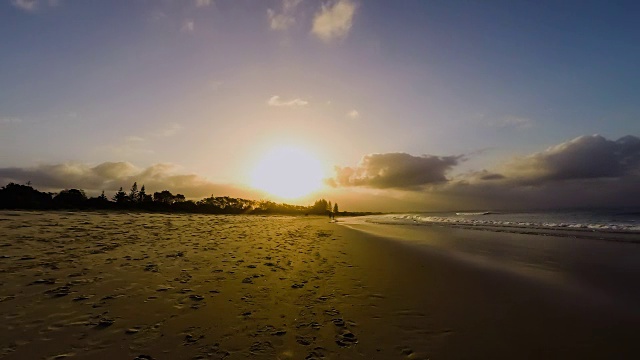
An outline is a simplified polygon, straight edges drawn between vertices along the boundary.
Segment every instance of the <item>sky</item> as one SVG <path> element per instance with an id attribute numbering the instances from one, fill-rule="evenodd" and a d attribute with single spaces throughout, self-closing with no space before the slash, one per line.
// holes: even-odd
<path id="1" fill-rule="evenodd" d="M 29 182 L 39 190 L 56 191 L 66 188 L 81 188 L 91 195 L 130 187 L 134 180 L 151 191 L 172 190 L 193 199 L 226 195 L 307 205 L 321 196 L 339 203 L 345 211 L 425 211 L 479 209 L 527 209 L 640 206 L 640 42 L 639 3 L 635 1 L 536 1 L 218 0 L 0 0 L 0 184 Z M 289 190 L 304 182 L 315 186 L 299 189 L 291 199 L 266 185 L 265 177 Z M 321 182 L 302 175 L 321 175 Z M 286 157 L 286 148 L 298 155 Z"/>

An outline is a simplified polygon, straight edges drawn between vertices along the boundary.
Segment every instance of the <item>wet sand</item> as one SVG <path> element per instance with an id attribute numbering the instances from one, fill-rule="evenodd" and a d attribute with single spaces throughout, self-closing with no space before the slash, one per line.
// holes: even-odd
<path id="1" fill-rule="evenodd" d="M 82 212 L 0 212 L 0 359 L 195 359 L 354 359 L 423 359 L 630 358 L 640 354 L 636 330 L 640 322 L 638 313 L 590 301 L 581 301 L 578 292 L 560 291 L 553 286 L 455 258 L 441 249 L 432 251 L 328 222 L 326 218 L 298 217 L 220 216 Z M 429 235 L 438 238 L 447 236 L 447 230 Z"/>

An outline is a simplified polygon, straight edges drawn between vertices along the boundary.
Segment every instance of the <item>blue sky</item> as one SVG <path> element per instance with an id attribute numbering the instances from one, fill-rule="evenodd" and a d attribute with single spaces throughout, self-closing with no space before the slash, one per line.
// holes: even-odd
<path id="1" fill-rule="evenodd" d="M 567 144 L 573 139 L 600 134 L 610 145 L 623 136 L 640 134 L 640 70 L 640 26 L 636 20 L 640 5 L 631 1 L 455 1 L 165 0 L 97 1 L 89 0 L 4 0 L 0 7 L 0 179 L 19 182 L 30 176 L 36 186 L 49 188 L 81 186 L 49 180 L 53 177 L 64 177 L 65 171 L 84 173 L 103 163 L 127 163 L 125 175 L 89 185 L 110 191 L 150 169 L 163 169 L 155 179 L 158 187 L 173 185 L 195 198 L 208 188 L 245 196 L 270 196 L 246 181 L 261 155 L 282 144 L 303 149 L 321 161 L 326 178 L 338 180 L 340 169 L 354 169 L 349 181 L 329 181 L 300 203 L 323 194 L 353 206 L 400 209 L 407 208 L 502 206 L 450 188 L 459 183 L 473 184 L 479 173 L 509 174 L 527 159 L 549 159 L 549 147 Z M 443 171 L 443 176 L 418 176 L 419 181 L 408 189 L 379 179 L 395 172 L 399 177 Z M 455 163 L 436 169 L 425 157 L 459 157 Z M 375 174 L 365 160 L 407 159 L 411 165 L 379 163 Z M 198 184 L 166 182 L 184 174 Z M 298 164 L 285 164 L 277 170 L 285 175 Z M 405 153 L 412 158 L 367 155 Z M 556 206 L 574 205 L 577 194 Z M 525 206 L 534 195 L 530 192 L 519 200 Z M 538 191 L 561 187 L 557 180 Z M 516 188 L 514 181 L 494 185 Z M 594 200 L 581 205 L 610 205 Z"/>

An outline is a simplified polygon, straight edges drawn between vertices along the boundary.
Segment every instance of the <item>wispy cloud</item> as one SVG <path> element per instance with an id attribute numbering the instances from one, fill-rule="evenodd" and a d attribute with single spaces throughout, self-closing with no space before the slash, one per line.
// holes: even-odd
<path id="1" fill-rule="evenodd" d="M 352 119 L 356 119 L 360 117 L 360 114 L 357 110 L 353 109 L 347 113 L 347 116 Z"/>
<path id="2" fill-rule="evenodd" d="M 324 41 L 328 42 L 335 39 L 340 39 L 345 37 L 351 29 L 355 13 L 357 7 L 355 3 L 350 0 L 337 0 L 332 3 L 323 5 L 320 11 L 315 14 L 313 21 L 312 33 Z"/>
<path id="3" fill-rule="evenodd" d="M 22 122 L 22 119 L 15 117 L 0 117 L 0 125 L 4 125 L 17 124 Z"/>
<path id="4" fill-rule="evenodd" d="M 58 6 L 60 4 L 60 0 L 11 0 L 11 4 L 16 7 L 24 11 L 29 12 L 35 12 L 43 6 L 47 6 L 52 7 Z"/>
<path id="5" fill-rule="evenodd" d="M 128 136 L 124 139 L 128 142 L 141 142 L 145 141 L 145 139 L 141 137 L 137 136 Z"/>
<path id="6" fill-rule="evenodd" d="M 190 33 L 194 31 L 195 29 L 195 24 L 194 20 L 188 19 L 183 23 L 183 25 L 180 31 Z"/>
<path id="7" fill-rule="evenodd" d="M 210 83 L 210 88 L 215 91 L 220 90 L 224 83 L 223 81 L 216 80 L 211 82 Z"/>
<path id="8" fill-rule="evenodd" d="M 131 135 L 124 138 L 117 143 L 108 145 L 101 148 L 119 156 L 137 154 L 152 154 L 156 152 L 152 149 L 157 141 L 174 136 L 184 127 L 177 123 L 171 123 L 152 132 L 139 135 Z"/>
<path id="9" fill-rule="evenodd" d="M 165 138 L 173 136 L 179 132 L 183 127 L 180 124 L 176 123 L 172 123 L 167 125 L 167 126 L 152 134 L 153 137 L 160 138 Z"/>
<path id="10" fill-rule="evenodd" d="M 12 5 L 13 5 L 18 8 L 25 11 L 32 12 L 36 10 L 38 6 L 38 1 L 36 0 L 12 0 Z"/>
<path id="11" fill-rule="evenodd" d="M 195 0 L 195 3 L 196 7 L 205 7 L 209 6 L 214 2 L 211 0 Z"/>
<path id="12" fill-rule="evenodd" d="M 282 8 L 281 12 L 277 12 L 270 8 L 267 10 L 267 14 L 269 21 L 270 28 L 273 30 L 286 30 L 295 23 L 295 10 L 297 6 L 301 0 L 282 0 Z"/>
<path id="13" fill-rule="evenodd" d="M 281 107 L 299 107 L 308 105 L 308 101 L 307 101 L 297 98 L 289 100 L 282 100 L 279 96 L 275 95 L 277 96 L 272 96 L 267 102 L 268 106 Z"/>
<path id="14" fill-rule="evenodd" d="M 164 12 L 158 9 L 154 9 L 148 16 L 148 20 L 152 22 L 159 22 L 168 18 L 168 15 Z"/>
<path id="15" fill-rule="evenodd" d="M 491 121 L 487 124 L 492 127 L 505 128 L 518 128 L 522 129 L 529 128 L 533 126 L 533 122 L 531 119 L 519 116 L 505 116 L 505 117 Z"/>

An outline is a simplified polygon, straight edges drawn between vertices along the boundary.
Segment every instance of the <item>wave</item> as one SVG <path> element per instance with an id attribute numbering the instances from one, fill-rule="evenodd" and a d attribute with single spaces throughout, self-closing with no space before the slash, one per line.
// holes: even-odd
<path id="1" fill-rule="evenodd" d="M 487 215 L 492 214 L 491 212 L 487 211 L 483 212 L 456 212 L 456 215 L 461 216 L 472 216 L 483 215 Z"/>
<path id="2" fill-rule="evenodd" d="M 590 219 L 577 217 L 573 219 L 561 218 L 556 215 L 541 216 L 537 214 L 528 216 L 521 214 L 502 214 L 486 212 L 455 213 L 455 215 L 431 215 L 417 214 L 385 215 L 372 220 L 376 222 L 381 222 L 401 224 L 432 224 L 474 227 L 513 228 L 545 230 L 565 230 L 611 232 L 640 233 L 640 223 L 633 220 L 628 220 L 624 222 L 608 221 L 604 219 Z M 559 218 L 553 220 L 554 216 Z"/>

